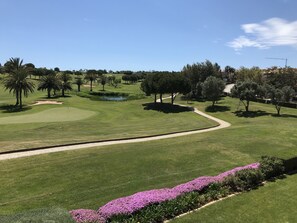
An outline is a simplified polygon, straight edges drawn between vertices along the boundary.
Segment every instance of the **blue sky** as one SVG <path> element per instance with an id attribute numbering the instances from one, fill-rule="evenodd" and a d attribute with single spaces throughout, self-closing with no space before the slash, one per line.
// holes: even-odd
<path id="1" fill-rule="evenodd" d="M 269 57 L 282 58 L 288 58 L 288 66 L 297 67 L 297 1 L 293 0 L 25 0 L 0 0 L 1 11 L 0 16 L 1 25 L 0 34 L 0 63 L 2 64 L 11 57 L 21 57 L 26 62 L 31 62 L 38 67 L 69 69 L 145 70 L 181 70 L 184 65 L 209 60 L 217 63 L 222 67 L 229 65 L 237 68 L 241 66 L 258 66 L 263 68 L 273 66 L 284 66 L 284 61 L 265 59 Z"/>

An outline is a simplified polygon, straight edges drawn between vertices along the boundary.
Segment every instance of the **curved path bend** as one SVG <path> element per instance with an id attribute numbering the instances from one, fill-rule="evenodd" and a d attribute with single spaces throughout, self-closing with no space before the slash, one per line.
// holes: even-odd
<path id="1" fill-rule="evenodd" d="M 130 139 L 112 140 L 99 142 L 87 143 L 77 145 L 73 145 L 59 146 L 43 149 L 30 151 L 18 152 L 0 155 L 0 161 L 3 160 L 13 159 L 18 158 L 31 156 L 50 153 L 65 151 L 81 149 L 94 147 L 98 147 L 112 145 L 143 142 L 158 140 L 184 136 L 201 133 L 213 131 L 229 127 L 231 124 L 220 119 L 216 118 L 198 110 L 198 109 L 188 106 L 177 104 L 180 106 L 192 108 L 193 112 L 216 122 L 220 125 L 213 127 L 205 129 L 187 131 L 178 133 L 170 133 L 158 136 L 150 136 L 138 138 Z"/>

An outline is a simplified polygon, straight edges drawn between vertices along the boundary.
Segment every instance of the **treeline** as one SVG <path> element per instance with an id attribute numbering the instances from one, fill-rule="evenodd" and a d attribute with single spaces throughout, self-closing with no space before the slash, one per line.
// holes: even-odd
<path id="1" fill-rule="evenodd" d="M 90 91 L 92 91 L 92 86 L 94 81 L 98 81 L 102 85 L 104 91 L 104 87 L 107 83 L 115 87 L 117 87 L 121 81 L 121 80 L 113 75 L 106 76 L 106 70 L 88 70 L 83 72 L 81 71 L 62 71 L 58 68 L 52 69 L 41 68 L 37 68 L 31 63 L 26 64 L 19 58 L 11 58 L 3 65 L 5 66 L 0 66 L 0 73 L 4 74 L 2 75 L 0 80 L 3 85 L 5 90 L 7 90 L 11 93 L 16 96 L 16 103 L 15 105 L 22 109 L 22 100 L 23 96 L 27 97 L 29 93 L 33 93 L 35 89 L 43 91 L 44 89 L 47 93 L 47 97 L 56 96 L 57 92 L 61 92 L 61 96 L 64 98 L 66 91 L 71 91 L 73 84 L 77 85 L 79 92 L 81 86 L 86 82 L 90 82 Z M 31 76 L 38 76 L 38 82 L 32 80 Z M 75 78 L 72 76 L 75 75 Z"/>
<path id="2" fill-rule="evenodd" d="M 220 67 L 217 63 L 212 63 L 207 60 L 206 62 L 191 64 L 193 65 L 187 65 L 183 68 L 181 72 L 157 72 L 155 71 L 147 74 L 144 80 L 141 85 L 141 89 L 148 95 L 153 94 L 155 103 L 158 93 L 160 96 L 160 102 L 162 102 L 162 98 L 163 94 L 171 94 L 172 104 L 174 100 L 174 95 L 177 93 L 181 93 L 185 95 L 189 98 L 197 99 L 203 97 L 208 100 L 212 101 L 212 104 L 219 100 L 222 95 L 225 85 Z"/>

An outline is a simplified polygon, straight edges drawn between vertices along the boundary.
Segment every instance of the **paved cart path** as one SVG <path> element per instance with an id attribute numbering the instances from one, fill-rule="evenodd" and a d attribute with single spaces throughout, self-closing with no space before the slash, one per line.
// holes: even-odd
<path id="1" fill-rule="evenodd" d="M 138 138 L 128 139 L 112 140 L 97 142 L 80 144 L 78 145 L 73 145 L 59 146 L 48 148 L 36 150 L 19 152 L 14 152 L 6 154 L 0 154 L 0 161 L 3 160 L 13 159 L 18 158 L 31 156 L 50 153 L 57 152 L 73 150 L 88 148 L 95 147 L 99 147 L 111 145 L 123 144 L 143 142 L 158 140 L 171 138 L 196 134 L 213 131 L 229 127 L 231 124 L 227 122 L 209 115 L 205 113 L 198 110 L 198 109 L 183 105 L 178 105 L 180 106 L 192 108 L 194 113 L 202 116 L 214 121 L 218 123 L 218 126 L 212 127 L 205 129 L 197 130 L 193 130 L 177 133 L 171 133 L 165 134 L 158 136 L 150 136 Z"/>

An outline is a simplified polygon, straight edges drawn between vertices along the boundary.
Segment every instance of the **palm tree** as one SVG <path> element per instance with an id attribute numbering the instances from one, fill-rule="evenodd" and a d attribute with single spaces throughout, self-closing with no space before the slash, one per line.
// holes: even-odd
<path id="1" fill-rule="evenodd" d="M 53 70 L 45 70 L 44 75 L 40 80 L 38 87 L 38 90 L 47 90 L 47 97 L 50 98 L 51 96 L 51 90 L 60 90 L 61 82 Z"/>
<path id="2" fill-rule="evenodd" d="M 65 97 L 65 90 L 72 90 L 71 82 L 72 78 L 69 74 L 62 72 L 59 76 L 60 82 L 61 80 L 61 84 L 60 88 L 62 91 L 62 97 Z"/>
<path id="3" fill-rule="evenodd" d="M 87 73 L 85 77 L 86 80 L 90 81 L 90 91 L 92 91 L 92 87 L 93 81 L 95 81 L 97 78 L 98 77 L 97 74 L 93 73 Z"/>
<path id="4" fill-rule="evenodd" d="M 107 81 L 107 77 L 104 75 L 103 74 L 100 78 L 100 82 L 103 87 L 103 91 L 105 91 L 104 87 Z"/>
<path id="5" fill-rule="evenodd" d="M 78 88 L 78 92 L 80 92 L 80 87 L 83 83 L 82 78 L 77 78 L 75 82 L 75 84 L 76 84 Z"/>
<path id="6" fill-rule="evenodd" d="M 19 59 L 21 58 L 10 58 L 4 65 L 5 71 L 11 75 L 14 70 L 17 70 L 24 67 L 23 62 L 24 61 Z M 16 97 L 16 105 L 19 105 L 19 94 L 16 82 L 17 82 L 17 78 L 15 75 L 13 78 L 12 76 L 10 80 L 4 80 L 4 82 L 6 82 L 7 86 L 6 88 L 5 83 L 4 84 L 5 89 L 9 89 L 9 92 L 13 92 L 13 93 Z"/>
<path id="7" fill-rule="evenodd" d="M 10 58 L 10 60 L 5 64 L 8 72 L 9 72 L 9 75 L 4 78 L 2 82 L 3 82 L 5 90 L 9 90 L 9 92 L 13 92 L 16 96 L 16 105 L 19 105 L 21 110 L 22 108 L 22 95 L 24 92 L 24 96 L 27 97 L 30 92 L 34 92 L 34 88 L 35 86 L 33 82 L 28 79 L 28 74 L 29 76 L 28 70 L 24 64 L 23 66 L 23 60 L 20 60 L 20 58 Z"/>

